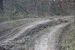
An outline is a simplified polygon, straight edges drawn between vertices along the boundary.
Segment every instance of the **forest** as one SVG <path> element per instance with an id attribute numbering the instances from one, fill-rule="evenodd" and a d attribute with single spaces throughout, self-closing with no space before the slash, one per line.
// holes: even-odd
<path id="1" fill-rule="evenodd" d="M 12 19 L 23 18 L 27 17 L 25 18 L 30 17 L 32 18 L 33 17 L 37 17 L 41 16 L 39 17 L 44 16 L 60 16 L 71 15 L 75 14 L 74 13 L 75 6 L 74 8 L 75 4 L 75 0 L 0 0 L 0 13 L 2 17 L 0 17 L 1 18 L 4 18 L 0 20 L 4 21 L 3 20 L 3 19 L 7 20 Z M 6 16 L 7 17 L 5 17 L 5 16 Z M 19 16 L 20 16 L 20 17 L 19 18 Z M 22 17 L 21 18 L 21 16 L 22 16 Z M 3 16 L 4 16 L 4 17 L 3 17 Z"/>

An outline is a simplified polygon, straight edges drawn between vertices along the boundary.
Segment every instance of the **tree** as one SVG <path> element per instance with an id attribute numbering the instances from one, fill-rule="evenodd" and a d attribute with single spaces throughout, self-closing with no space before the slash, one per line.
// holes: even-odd
<path id="1" fill-rule="evenodd" d="M 0 0 L 0 13 L 4 12 L 3 11 L 3 0 Z"/>
<path id="2" fill-rule="evenodd" d="M 75 0 L 74 1 L 74 15 L 73 13 L 74 19 L 74 25 L 75 23 Z"/>

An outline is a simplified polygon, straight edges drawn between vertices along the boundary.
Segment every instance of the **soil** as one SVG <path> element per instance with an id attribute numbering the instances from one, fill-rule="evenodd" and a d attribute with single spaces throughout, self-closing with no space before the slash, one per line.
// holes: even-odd
<path id="1" fill-rule="evenodd" d="M 72 22 L 65 22 L 64 24 L 63 20 L 65 19 L 65 20 L 73 16 L 68 16 L 70 17 L 67 16 L 65 17 L 53 17 L 53 20 L 52 17 L 48 18 L 36 18 L 32 19 L 33 21 L 32 22 L 28 22 L 20 26 L 14 28 L 14 27 L 10 30 L 9 30 L 1 35 L 0 38 L 0 45 L 5 45 L 6 47 L 8 43 L 11 43 L 8 45 L 13 44 L 15 44 L 15 42 L 13 43 L 9 42 L 14 40 L 19 40 L 19 38 L 24 38 L 24 36 L 28 36 L 31 35 L 31 34 L 36 32 L 36 31 L 39 33 L 34 36 L 29 44 L 28 49 L 31 50 L 59 50 L 59 42 L 58 44 L 59 40 L 58 42 L 59 38 L 59 37 L 61 33 L 63 28 L 67 26 L 67 25 L 71 23 Z M 48 29 L 41 31 L 37 31 L 40 30 L 40 28 L 44 28 L 43 29 L 47 26 L 50 25 L 48 26 L 52 26 L 54 22 L 55 24 L 59 23 L 61 25 L 56 25 Z M 3 24 L 8 23 L 13 21 L 8 21 L 6 22 L 0 23 L 1 24 Z M 61 19 L 62 21 L 61 22 L 57 19 Z M 24 20 L 26 19 L 22 19 L 20 20 Z"/>

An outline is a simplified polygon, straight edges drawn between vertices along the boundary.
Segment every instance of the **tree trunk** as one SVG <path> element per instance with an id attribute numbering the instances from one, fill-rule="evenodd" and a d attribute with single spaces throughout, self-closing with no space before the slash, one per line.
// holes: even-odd
<path id="1" fill-rule="evenodd" d="M 15 4 L 14 5 L 23 12 L 25 13 L 25 11 L 28 15 L 30 13 L 25 9 L 20 6 L 20 5 L 15 2 Z"/>
<path id="2" fill-rule="evenodd" d="M 3 12 L 3 0 L 0 0 L 0 13 L 2 16 Z"/>
<path id="3" fill-rule="evenodd" d="M 73 14 L 74 18 L 74 25 L 75 23 L 75 0 L 74 1 L 74 12 Z"/>
<path id="4" fill-rule="evenodd" d="M 48 2 L 48 14 L 50 11 L 50 0 L 48 0 L 49 4 Z"/>

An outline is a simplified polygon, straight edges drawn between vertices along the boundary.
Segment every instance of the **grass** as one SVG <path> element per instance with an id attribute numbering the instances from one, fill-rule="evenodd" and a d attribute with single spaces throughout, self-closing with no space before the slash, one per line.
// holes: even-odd
<path id="1" fill-rule="evenodd" d="M 3 28 L 7 28 L 7 26 L 13 27 L 11 26 L 17 26 L 23 24 L 28 21 L 31 21 L 29 20 L 22 20 L 20 21 L 14 21 L 7 23 L 3 25 L 0 25 L 0 29 Z"/>
<path id="2" fill-rule="evenodd" d="M 28 18 L 38 18 L 40 16 L 36 15 L 28 14 L 28 16 L 27 14 Z"/>
<path id="3" fill-rule="evenodd" d="M 20 21 L 10 22 L 9 25 L 16 25 L 20 24 L 25 23 L 24 19 L 23 21 Z"/>
<path id="4" fill-rule="evenodd" d="M 73 18 L 68 18 L 68 20 L 71 20 Z"/>
<path id="5" fill-rule="evenodd" d="M 49 29 L 51 26 L 48 27 L 43 29 L 44 30 Z"/>
<path id="6" fill-rule="evenodd" d="M 62 39 L 61 44 L 62 42 L 61 46 L 62 44 L 62 48 L 60 49 L 65 50 L 75 50 L 75 32 L 74 23 L 72 23 L 68 29 L 63 36 Z"/>
<path id="7" fill-rule="evenodd" d="M 19 47 L 15 47 L 15 49 L 22 50 L 26 49 L 25 48 L 25 46 L 17 46 Z"/>
<path id="8" fill-rule="evenodd" d="M 3 28 L 5 26 L 1 25 L 0 24 L 0 28 Z"/>

